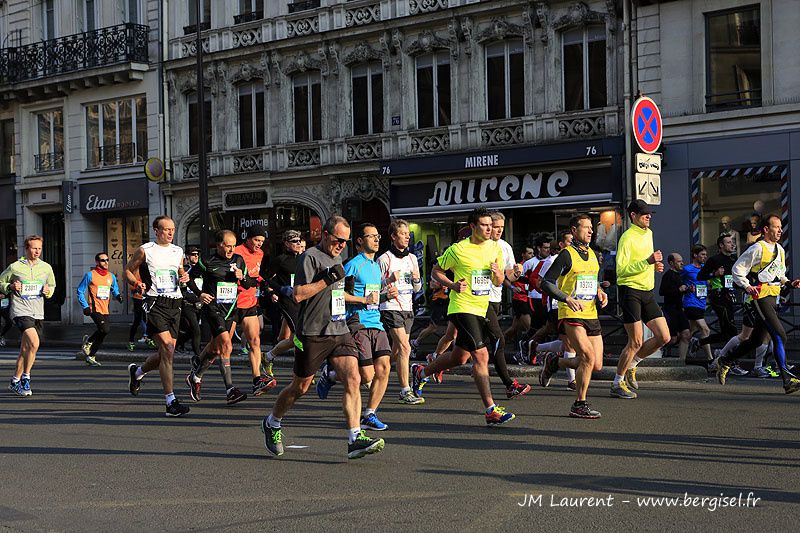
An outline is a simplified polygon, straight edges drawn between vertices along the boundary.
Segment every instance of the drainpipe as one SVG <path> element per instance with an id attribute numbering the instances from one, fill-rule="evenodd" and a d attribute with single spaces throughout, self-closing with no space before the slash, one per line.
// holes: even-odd
<path id="1" fill-rule="evenodd" d="M 160 42 L 159 51 L 159 112 L 160 134 L 160 155 L 165 166 L 165 176 L 170 160 L 169 140 L 170 136 L 170 123 L 169 110 L 167 106 L 169 93 L 169 89 L 165 74 L 165 62 L 168 56 L 169 18 L 169 12 L 167 6 L 167 0 L 160 0 L 159 7 Z M 164 213 L 171 217 L 172 213 L 172 194 L 168 196 L 162 196 L 164 204 Z"/>
<path id="2" fill-rule="evenodd" d="M 625 147 L 625 174 L 622 185 L 623 215 L 623 226 L 628 227 L 628 219 L 624 212 L 625 207 L 630 200 L 630 187 L 632 176 L 631 121 L 632 87 L 632 71 L 634 68 L 632 64 L 631 41 L 631 0 L 624 0 L 623 5 L 623 36 L 624 72 L 624 125 Z"/>

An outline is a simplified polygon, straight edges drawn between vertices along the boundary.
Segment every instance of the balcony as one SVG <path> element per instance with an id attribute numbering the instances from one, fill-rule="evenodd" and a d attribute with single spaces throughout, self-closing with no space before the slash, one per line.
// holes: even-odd
<path id="1" fill-rule="evenodd" d="M 103 83 L 126 82 L 132 79 L 141 79 L 149 61 L 148 52 L 149 26 L 128 23 L 16 47 L 0 49 L 0 92 L 5 100 L 14 97 L 40 97 L 44 92 L 65 94 L 74 89 Z M 141 64 L 135 69 L 131 64 Z M 10 95 L 15 90 L 18 94 Z"/>
<path id="2" fill-rule="evenodd" d="M 317 8 L 321 7 L 320 6 L 320 0 L 298 0 L 288 4 L 288 11 L 290 14 Z"/>
<path id="3" fill-rule="evenodd" d="M 144 161 L 143 156 L 137 153 L 137 147 L 136 143 L 123 143 L 116 145 L 110 145 L 97 147 L 94 154 L 90 153 L 88 160 L 89 161 L 88 168 L 95 168 L 124 165 Z"/>
<path id="4" fill-rule="evenodd" d="M 64 166 L 64 156 L 63 152 L 55 152 L 51 153 L 42 153 L 34 156 L 34 171 L 37 173 L 54 172 L 63 170 Z"/>
<path id="5" fill-rule="evenodd" d="M 263 11 L 255 11 L 253 12 L 248 12 L 239 14 L 234 16 L 234 22 L 236 25 L 259 20 L 263 18 Z"/>

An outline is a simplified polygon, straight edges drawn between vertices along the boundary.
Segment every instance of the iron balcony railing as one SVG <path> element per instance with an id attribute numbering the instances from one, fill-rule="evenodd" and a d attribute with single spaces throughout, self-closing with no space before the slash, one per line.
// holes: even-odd
<path id="1" fill-rule="evenodd" d="M 42 153 L 34 155 L 34 169 L 36 173 L 57 171 L 59 170 L 63 170 L 64 166 L 64 156 L 63 152 L 53 152 L 51 153 Z"/>
<path id="2" fill-rule="evenodd" d="M 21 46 L 0 49 L 0 83 L 14 83 L 126 62 L 148 63 L 148 40 L 149 26 L 128 23 Z"/>
<path id="3" fill-rule="evenodd" d="M 288 10 L 290 14 L 312 9 L 319 8 L 320 6 L 320 0 L 299 0 L 288 4 Z"/>
<path id="4" fill-rule="evenodd" d="M 253 11 L 239 14 L 234 16 L 234 23 L 237 24 L 259 20 L 263 18 L 263 11 Z"/>
<path id="5" fill-rule="evenodd" d="M 137 143 L 122 143 L 117 145 L 109 145 L 97 147 L 94 154 L 90 154 L 89 167 L 92 168 L 129 164 L 142 160 L 137 151 Z"/>

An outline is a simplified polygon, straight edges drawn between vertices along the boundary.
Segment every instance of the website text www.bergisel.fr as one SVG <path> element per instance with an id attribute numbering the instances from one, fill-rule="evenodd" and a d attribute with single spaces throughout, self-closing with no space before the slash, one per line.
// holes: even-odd
<path id="1" fill-rule="evenodd" d="M 686 492 L 681 496 L 616 496 L 611 494 L 582 496 L 561 496 L 557 494 L 533 493 L 522 494 L 517 502 L 518 507 L 541 508 L 604 508 L 634 506 L 640 508 L 694 508 L 714 512 L 721 509 L 740 508 L 755 508 L 761 499 L 752 492 L 733 494 L 720 493 L 716 496 L 695 496 Z"/>

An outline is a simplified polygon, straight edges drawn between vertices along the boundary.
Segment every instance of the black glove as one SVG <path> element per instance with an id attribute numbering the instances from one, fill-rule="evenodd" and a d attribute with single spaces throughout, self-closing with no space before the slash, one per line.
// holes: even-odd
<path id="1" fill-rule="evenodd" d="M 116 299 L 119 303 L 123 303 L 123 297 L 120 293 L 119 295 L 117 295 Z"/>
<path id="2" fill-rule="evenodd" d="M 352 295 L 354 292 L 355 280 L 354 276 L 348 276 L 346 277 L 345 278 L 345 284 L 344 291 Z"/>
<path id="3" fill-rule="evenodd" d="M 344 272 L 343 266 L 340 264 L 336 264 L 320 272 L 315 278 L 325 281 L 328 286 L 341 280 L 345 277 Z"/>
<path id="4" fill-rule="evenodd" d="M 89 316 L 91 316 L 91 311 L 89 307 L 83 309 L 83 314 L 88 317 Z"/>

